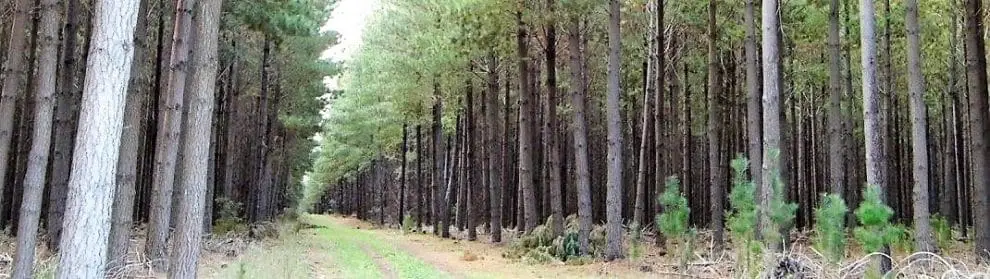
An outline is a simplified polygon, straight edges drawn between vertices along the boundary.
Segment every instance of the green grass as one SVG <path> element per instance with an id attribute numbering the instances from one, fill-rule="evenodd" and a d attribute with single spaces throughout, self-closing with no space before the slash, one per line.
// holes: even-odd
<path id="1" fill-rule="evenodd" d="M 282 237 L 270 246 L 261 247 L 257 246 L 250 249 L 236 262 L 228 265 L 217 274 L 216 278 L 311 278 L 316 274 L 329 275 L 333 278 L 382 278 L 386 276 L 374 258 L 376 254 L 381 257 L 380 261 L 389 266 L 394 274 L 401 278 L 446 278 L 450 277 L 432 266 L 388 243 L 377 238 L 374 233 L 337 224 L 318 216 L 303 216 L 300 221 L 319 226 L 311 231 L 307 230 L 296 233 L 286 230 L 281 233 Z M 310 266 L 312 261 L 304 257 L 311 253 L 323 253 L 324 258 L 330 258 L 330 263 L 323 260 L 316 266 Z"/>
<path id="2" fill-rule="evenodd" d="M 350 270 L 355 272 L 345 272 L 349 278 L 380 278 L 382 275 L 369 252 L 377 254 L 384 258 L 395 273 L 401 278 L 444 278 L 449 277 L 434 268 L 434 267 L 386 242 L 378 239 L 369 231 L 354 229 L 338 225 L 318 217 L 308 216 L 303 220 L 322 227 L 317 229 L 318 234 L 335 245 L 331 251 L 334 259 L 348 259 L 340 262 L 345 271 Z"/>

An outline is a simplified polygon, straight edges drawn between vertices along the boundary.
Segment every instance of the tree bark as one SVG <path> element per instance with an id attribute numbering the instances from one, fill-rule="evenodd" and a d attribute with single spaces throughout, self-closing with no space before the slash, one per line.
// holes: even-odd
<path id="1" fill-rule="evenodd" d="M 192 9 L 194 5 L 194 0 L 179 0 L 176 4 L 176 12 L 171 53 L 168 85 L 171 92 L 166 97 L 164 110 L 161 114 L 162 118 L 158 125 L 158 129 L 155 156 L 155 170 L 152 188 L 152 201 L 148 229 L 148 238 L 145 248 L 145 252 L 151 261 L 154 269 L 162 271 L 167 267 L 166 248 L 169 231 L 172 205 L 172 192 L 175 176 L 180 134 L 182 123 L 182 111 L 188 67 L 187 62 L 189 50 L 189 44 L 188 40 L 191 30 Z"/>
<path id="2" fill-rule="evenodd" d="M 528 67 L 529 60 L 528 55 L 528 40 L 527 27 L 523 19 L 523 12 L 526 8 L 525 0 L 519 0 L 520 9 L 516 14 L 517 29 L 516 40 L 520 81 L 519 85 L 520 91 L 518 131 L 519 139 L 519 160 L 518 164 L 519 178 L 519 189 L 522 193 L 525 228 L 525 232 L 531 232 L 538 224 L 537 206 L 533 172 L 534 167 L 532 147 L 534 130 L 532 124 L 534 99 L 529 83 L 530 75 Z"/>
<path id="3" fill-rule="evenodd" d="M 988 112 L 987 93 L 987 79 L 985 49 L 982 20 L 983 15 L 982 2 L 978 0 L 966 0 L 966 56 L 967 76 L 969 92 L 969 104 L 972 160 L 973 206 L 973 216 L 982 216 L 978 218 L 973 218 L 974 222 L 976 254 L 983 259 L 990 259 L 990 218 L 986 218 L 990 213 L 990 172 L 990 127 L 990 116 Z"/>
<path id="4" fill-rule="evenodd" d="M 108 255 L 109 270 L 123 265 L 130 245 L 130 237 L 133 223 L 134 200 L 136 192 L 135 186 L 137 175 L 137 165 L 143 107 L 146 96 L 146 86 L 147 80 L 143 78 L 144 61 L 140 60 L 144 55 L 146 48 L 146 28 L 136 28 L 134 39 L 134 57 L 140 58 L 132 62 L 127 96 L 125 103 L 125 113 L 117 164 L 116 187 L 113 203 Z M 137 26 L 144 26 L 147 21 L 145 14 L 148 3 L 144 0 L 140 4 L 137 22 Z"/>
<path id="5" fill-rule="evenodd" d="M 27 35 L 29 21 L 31 20 L 30 11 L 33 7 L 33 0 L 18 0 L 14 5 L 14 13 L 6 58 L 3 67 L 3 78 L 0 96 L 0 184 L 0 193 L 4 192 L 3 185 L 7 185 L 6 181 L 11 154 L 10 150 L 14 126 L 15 106 L 23 88 L 22 83 L 27 71 L 26 65 Z M 2 195 L 0 195 L 0 204 L 2 204 Z"/>
<path id="6" fill-rule="evenodd" d="M 756 40 L 755 0 L 746 0 L 746 9 L 744 17 L 746 34 L 745 43 L 746 67 L 747 103 L 747 125 L 748 147 L 750 165 L 749 167 L 751 176 L 754 181 L 762 179 L 763 139 L 761 92 L 760 91 L 759 62 L 758 60 L 759 52 Z M 758 187 L 762 187 L 762 182 Z"/>
<path id="7" fill-rule="evenodd" d="M 62 215 L 64 214 L 66 194 L 72 155 L 72 150 L 78 115 L 78 105 L 75 92 L 77 48 L 76 46 L 78 26 L 78 13 L 79 0 L 68 0 L 66 7 L 66 21 L 63 33 L 63 45 L 58 85 L 59 89 L 56 98 L 54 146 L 51 161 L 51 178 L 48 195 L 48 201 L 49 207 L 47 216 L 48 246 L 52 249 L 57 249 L 62 228 Z"/>
<path id="8" fill-rule="evenodd" d="M 571 97 L 573 109 L 573 131 L 573 140 L 575 156 L 574 162 L 575 170 L 575 180 L 578 204 L 578 219 L 579 227 L 578 231 L 579 249 L 583 256 L 589 253 L 589 240 L 592 223 L 592 212 L 589 163 L 587 141 L 587 121 L 585 117 L 587 80 L 583 61 L 584 57 L 580 27 L 579 18 L 572 17 L 568 26 L 569 31 L 568 42 L 570 57 L 570 67 L 571 77 L 575 84 L 572 88 Z"/>
<path id="9" fill-rule="evenodd" d="M 920 31 L 918 15 L 918 0 L 907 0 L 907 14 L 906 24 L 908 44 L 908 64 L 912 137 L 913 176 L 914 180 L 913 187 L 913 211 L 915 234 L 915 248 L 919 251 L 931 252 L 935 250 L 931 236 L 931 229 L 929 221 L 929 175 L 927 129 L 927 110 L 924 98 L 925 92 L 925 82 L 922 70 Z"/>
<path id="10" fill-rule="evenodd" d="M 831 193 L 842 196 L 845 187 L 844 183 L 845 171 L 843 164 L 844 152 L 843 145 L 841 101 L 842 87 L 840 44 L 839 23 L 839 4 L 838 0 L 830 0 L 829 25 L 828 35 L 829 59 L 829 109 L 828 113 L 829 157 L 829 185 Z"/>
<path id="11" fill-rule="evenodd" d="M 489 59 L 488 85 L 487 100 L 487 109 L 485 112 L 485 117 L 488 128 L 487 147 L 489 152 L 487 158 L 489 169 L 488 175 L 490 215 L 491 242 L 498 243 L 502 241 L 502 188 L 504 176 L 502 174 L 501 167 L 507 150 L 502 149 L 498 139 L 504 132 L 498 120 L 497 112 L 499 89 L 498 84 L 499 74 L 497 71 L 497 60 L 493 54 Z"/>
<path id="12" fill-rule="evenodd" d="M 886 202 L 887 161 L 884 147 L 883 130 L 884 117 L 881 108 L 881 97 L 877 91 L 876 62 L 876 48 L 874 15 L 875 11 L 871 0 L 860 0 L 860 24 L 862 80 L 864 125 L 867 185 L 878 187 L 881 192 L 880 197 Z M 881 261 L 881 271 L 885 272 L 890 269 L 889 259 L 885 257 Z M 882 252 L 888 252 L 886 246 Z"/>
<path id="13" fill-rule="evenodd" d="M 781 70 L 778 26 L 779 28 L 778 0 L 763 0 L 762 5 L 762 40 L 763 84 L 762 105 L 763 109 L 762 116 L 762 137 L 763 141 L 762 154 L 762 181 L 758 195 L 760 216 L 768 216 L 772 213 L 771 202 L 775 189 L 772 187 L 775 179 L 782 179 L 781 175 L 783 172 L 780 158 L 781 150 L 781 114 L 780 85 Z M 760 232 L 764 235 L 771 234 L 776 229 L 767 217 L 758 218 Z M 772 249 L 780 245 L 767 245 Z"/>
<path id="14" fill-rule="evenodd" d="M 719 163 L 721 155 L 719 151 L 721 130 L 719 126 L 721 109 L 719 105 L 722 93 L 721 82 L 721 71 L 719 66 L 716 47 L 718 35 L 716 17 L 717 0 L 710 0 L 708 11 L 708 116 L 708 125 L 707 134 L 709 147 L 708 151 L 709 169 L 709 201 L 711 206 L 710 215 L 711 226 L 714 231 L 713 238 L 716 250 L 721 250 L 723 245 L 724 224 L 722 219 L 724 208 L 723 203 L 724 182 L 721 178 L 722 164 Z"/>
<path id="15" fill-rule="evenodd" d="M 407 164 L 408 142 L 408 128 L 406 123 L 403 123 L 402 128 L 402 134 L 401 161 L 402 161 L 400 169 L 400 190 L 398 194 L 399 196 L 398 213 L 396 223 L 401 225 L 404 220 L 405 216 L 405 212 L 406 180 L 407 173 L 406 168 Z"/>
<path id="16" fill-rule="evenodd" d="M 104 278 L 110 220 L 112 199 L 114 192 L 114 179 L 122 127 L 125 98 L 132 59 L 132 42 L 139 6 L 139 0 L 100 0 L 95 2 L 94 30 L 87 66 L 80 117 L 80 125 L 73 157 L 68 191 L 67 208 L 58 267 L 56 278 L 64 279 L 75 278 Z"/>
<path id="17" fill-rule="evenodd" d="M 184 147 L 182 192 L 177 214 L 181 217 L 177 225 L 171 255 L 169 273 L 169 278 L 194 278 L 197 274 L 197 263 L 201 249 L 204 211 L 206 201 L 207 181 L 209 162 L 211 126 L 214 106 L 214 87 L 218 65 L 218 41 L 219 23 L 222 0 L 204 0 L 200 3 L 197 18 L 195 51 L 192 62 L 197 72 L 192 81 L 190 88 L 192 94 L 185 126 L 187 130 Z"/>
<path id="18" fill-rule="evenodd" d="M 27 169 L 24 175 L 23 193 L 17 230 L 17 243 L 15 263 L 12 278 L 31 278 L 33 274 L 34 258 L 45 182 L 51 144 L 52 122 L 54 111 L 54 94 L 56 90 L 56 72 L 58 61 L 58 29 L 61 17 L 57 0 L 45 0 L 40 2 L 40 26 L 37 35 L 40 42 L 37 70 L 34 77 L 35 99 L 35 112 L 32 142 L 28 157 Z"/>
<path id="19" fill-rule="evenodd" d="M 554 17 L 548 17 L 546 29 L 546 47 L 545 51 L 547 98 L 546 126 L 544 131 L 547 135 L 546 152 L 547 156 L 548 180 L 551 221 L 551 230 L 554 236 L 564 235 L 564 216 L 561 190 L 563 185 L 560 175 L 560 150 L 557 129 L 558 125 L 557 114 L 557 96 L 558 90 L 556 66 L 557 50 L 557 43 L 556 22 Z M 555 14 L 555 0 L 546 0 L 548 13 Z"/>
<path id="20" fill-rule="evenodd" d="M 610 261 L 624 257 L 622 239 L 623 235 L 621 210 L 622 204 L 622 146 L 623 140 L 620 109 L 620 98 L 621 92 L 620 83 L 621 57 L 620 4 L 618 0 L 609 0 L 608 47 L 608 70 L 606 104 L 608 150 L 607 155 L 608 168 L 607 172 L 606 211 L 607 220 L 606 227 L 606 239 L 605 260 Z"/>

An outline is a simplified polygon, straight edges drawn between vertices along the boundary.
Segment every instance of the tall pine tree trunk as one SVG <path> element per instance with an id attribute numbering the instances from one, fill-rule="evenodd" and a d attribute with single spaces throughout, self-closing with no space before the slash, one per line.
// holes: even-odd
<path id="1" fill-rule="evenodd" d="M 6 181 L 11 155 L 11 143 L 14 130 L 14 118 L 17 100 L 21 97 L 22 83 L 28 69 L 25 64 L 27 58 L 27 27 L 31 18 L 30 14 L 34 0 L 18 0 L 14 5 L 14 16 L 10 34 L 6 58 L 2 70 L 3 79 L 0 94 L 0 185 L 8 185 Z M 0 186 L 0 193 L 5 192 L 4 186 Z M 0 195 L 0 204 L 4 204 L 2 199 L 2 193 Z M 12 204 L 13 200 L 5 204 Z"/>
<path id="2" fill-rule="evenodd" d="M 840 62 L 841 64 L 839 29 L 839 4 L 838 0 L 830 0 L 829 25 L 828 33 L 829 73 L 829 103 L 828 118 L 829 162 L 829 182 L 830 192 L 837 195 L 842 195 L 844 191 L 844 186 L 845 172 L 844 165 L 842 124 L 843 122 L 841 109 L 842 79 Z"/>
<path id="3" fill-rule="evenodd" d="M 578 219 L 579 227 L 578 231 L 579 249 L 583 256 L 589 253 L 589 240 L 592 224 L 591 183 L 588 150 L 587 120 L 585 119 L 587 79 L 584 66 L 584 52 L 582 48 L 582 39 L 578 17 L 572 17 L 568 26 L 569 31 L 568 42 L 570 57 L 570 66 L 571 78 L 577 83 L 572 87 L 571 98 L 573 110 L 573 138 L 575 157 L 574 161 L 576 180 L 576 188 L 578 204 Z"/>
<path id="4" fill-rule="evenodd" d="M 985 217 L 990 215 L 990 182 L 990 116 L 988 112 L 987 94 L 987 80 L 985 46 L 982 22 L 983 13 L 981 0 L 967 0 L 965 9 L 966 29 L 966 56 L 967 76 L 969 92 L 969 104 L 972 159 L 973 207 L 973 216 L 980 216 L 974 219 L 975 241 L 976 254 L 983 259 L 990 259 L 990 218 Z"/>
<path id="5" fill-rule="evenodd" d="M 516 13 L 517 29 L 516 40 L 520 81 L 519 85 L 520 91 L 518 131 L 519 159 L 518 165 L 519 177 L 519 190 L 522 194 L 522 207 L 524 214 L 524 230 L 528 233 L 535 229 L 539 222 L 534 181 L 534 164 L 532 148 L 534 130 L 532 124 L 534 100 L 533 93 L 529 84 L 530 80 L 528 50 L 528 28 L 523 20 L 523 13 L 526 8 L 525 0 L 519 0 L 520 10 Z"/>
<path id="6" fill-rule="evenodd" d="M 126 99 L 124 121 L 117 163 L 116 187 L 112 212 L 112 221 L 109 240 L 108 263 L 111 269 L 124 265 L 130 244 L 130 237 L 133 224 L 134 199 L 136 192 L 135 186 L 137 175 L 137 165 L 143 107 L 145 101 L 147 80 L 143 78 L 144 62 L 143 58 L 146 50 L 145 36 L 147 32 L 145 28 L 136 28 L 134 39 L 134 55 L 137 59 L 132 62 L 128 91 Z M 136 26 L 144 26 L 147 21 L 145 14 L 148 5 L 147 0 L 142 0 L 141 2 Z"/>
<path id="7" fill-rule="evenodd" d="M 34 258 L 44 189 L 49 160 L 54 109 L 54 96 L 56 89 L 56 71 L 58 63 L 58 32 L 61 15 L 57 0 L 45 0 L 40 2 L 40 27 L 37 34 L 40 46 L 37 61 L 38 68 L 34 76 L 35 100 L 35 112 L 33 133 L 26 173 L 24 174 L 23 193 L 17 230 L 17 243 L 15 263 L 12 278 L 29 278 L 33 276 Z"/>
<path id="8" fill-rule="evenodd" d="M 866 173 L 868 185 L 879 188 L 881 192 L 880 197 L 886 201 L 887 185 L 887 161 L 884 147 L 883 130 L 884 117 L 881 108 L 881 95 L 877 92 L 876 61 L 875 17 L 872 0 L 860 0 L 860 24 L 862 81 L 864 124 Z M 889 259 L 885 257 L 881 261 L 881 271 L 885 272 L 890 269 Z M 889 249 L 885 247 L 882 252 L 886 253 Z"/>
<path id="9" fill-rule="evenodd" d="M 556 67 L 557 47 L 556 21 L 550 16 L 546 28 L 546 44 L 545 55 L 546 65 L 547 107 L 545 132 L 547 136 L 546 148 L 548 175 L 547 187 L 549 187 L 551 219 L 551 230 L 554 236 L 561 236 L 564 231 L 564 216 L 561 190 L 563 185 L 560 175 L 560 150 L 557 129 L 557 95 L 558 91 Z M 555 0 L 546 0 L 548 13 L 555 14 Z"/>
<path id="10" fill-rule="evenodd" d="M 623 141 L 620 108 L 621 35 L 620 26 L 621 6 L 618 0 L 609 0 L 608 47 L 608 69 L 606 102 L 607 134 L 608 149 L 607 156 L 608 165 L 607 169 L 606 212 L 606 239 L 605 260 L 612 260 L 625 257 L 622 241 L 622 194 L 623 186 L 622 145 Z"/>
<path id="11" fill-rule="evenodd" d="M 178 210 L 179 217 L 172 248 L 169 272 L 170 278 L 194 278 L 197 274 L 197 266 L 202 240 L 204 211 L 206 200 L 210 145 L 211 127 L 215 97 L 214 93 L 218 59 L 218 38 L 222 0 L 204 0 L 200 3 L 196 21 L 197 39 L 192 63 L 196 68 L 196 73 L 189 88 L 192 93 L 185 127 L 187 131 L 185 138 L 183 162 L 184 171 Z"/>
<path id="12" fill-rule="evenodd" d="M 56 96 L 55 129 L 51 169 L 51 176 L 48 197 L 47 227 L 48 235 L 48 248 L 57 249 L 62 228 L 62 215 L 64 214 L 66 194 L 69 176 L 76 125 L 78 104 L 74 102 L 76 96 L 75 92 L 77 49 L 78 13 L 79 0 L 68 0 L 66 7 L 66 22 L 63 31 L 63 44 L 59 77 L 59 91 Z"/>
<path id="13" fill-rule="evenodd" d="M 116 163 L 118 157 L 128 79 L 132 57 L 132 42 L 139 6 L 139 0 L 98 0 L 95 4 L 94 32 L 86 72 L 80 116 L 80 125 L 72 162 L 63 235 L 60 244 L 60 255 L 56 278 L 104 278 L 106 255 Z"/>
<path id="14" fill-rule="evenodd" d="M 723 245 L 724 224 L 722 219 L 724 207 L 723 203 L 724 181 L 720 178 L 723 166 L 720 162 L 720 138 L 721 130 L 719 126 L 721 109 L 719 99 L 722 95 L 721 80 L 721 72 L 718 61 L 716 44 L 718 37 L 716 15 L 717 0 L 709 0 L 708 16 L 708 123 L 707 135 L 709 147 L 708 151 L 709 169 L 709 201 L 711 206 L 710 210 L 714 242 L 716 250 L 721 250 Z"/>
<path id="15" fill-rule="evenodd" d="M 155 159 L 155 170 L 152 188 L 153 189 L 152 200 L 148 229 L 148 237 L 144 251 L 152 262 L 152 266 L 157 270 L 163 270 L 167 267 L 166 260 L 166 242 L 169 234 L 172 203 L 172 190 L 175 178 L 176 166 L 179 144 L 179 137 L 182 125 L 182 114 L 188 64 L 189 43 L 188 39 L 191 32 L 191 23 L 194 0 L 178 0 L 176 7 L 176 12 L 170 62 L 168 89 L 170 93 L 166 98 L 162 119 L 159 123 L 157 135 L 160 139 L 156 142 Z"/>
<path id="16" fill-rule="evenodd" d="M 915 234 L 915 248 L 919 251 L 931 252 L 935 250 L 931 236 L 931 229 L 929 221 L 929 175 L 927 129 L 927 110 L 924 98 L 925 92 L 925 83 L 922 68 L 920 34 L 917 0 L 907 0 L 907 14 L 906 25 L 908 41 L 908 62 L 912 140 L 913 176 L 914 180 L 913 189 L 913 211 Z"/>

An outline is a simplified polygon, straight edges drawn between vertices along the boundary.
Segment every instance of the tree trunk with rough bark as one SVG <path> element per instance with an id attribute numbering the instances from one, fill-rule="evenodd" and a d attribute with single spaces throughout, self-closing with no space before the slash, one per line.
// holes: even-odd
<path id="1" fill-rule="evenodd" d="M 56 278 L 62 279 L 79 278 L 104 278 L 105 265 L 112 200 L 115 184 L 116 161 L 118 157 L 128 79 L 133 55 L 132 37 L 136 22 L 139 6 L 139 0 L 99 0 L 95 2 L 94 27 L 88 58 L 78 132 L 70 177 L 63 235 L 60 244 L 60 255 Z"/>
<path id="2" fill-rule="evenodd" d="M 620 109 L 621 34 L 620 28 L 621 8 L 619 0 L 609 0 L 608 47 L 608 68 L 606 106 L 608 151 L 607 156 L 608 165 L 607 169 L 606 220 L 606 240 L 605 259 L 609 261 L 624 258 L 622 219 L 621 215 L 623 182 L 622 175 L 622 146 L 623 140 Z"/>
<path id="3" fill-rule="evenodd" d="M 172 190 L 175 178 L 176 166 L 176 159 L 179 149 L 179 137 L 182 125 L 182 118 L 183 104 L 188 66 L 187 60 L 190 46 L 188 41 L 191 31 L 192 10 L 194 5 L 194 0 L 179 0 L 176 4 L 176 12 L 170 60 L 168 89 L 171 93 L 166 96 L 165 106 L 161 112 L 162 120 L 158 124 L 157 139 L 155 153 L 155 168 L 152 189 L 152 201 L 148 229 L 148 236 L 144 251 L 151 261 L 154 269 L 164 271 L 167 266 L 167 253 L 166 248 L 169 231 L 172 205 Z"/>

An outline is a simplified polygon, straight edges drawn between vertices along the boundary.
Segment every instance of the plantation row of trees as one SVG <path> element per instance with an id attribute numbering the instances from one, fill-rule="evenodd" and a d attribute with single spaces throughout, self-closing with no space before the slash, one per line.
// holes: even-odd
<path id="1" fill-rule="evenodd" d="M 352 214 L 385 223 L 433 226 L 436 234 L 447 237 L 453 225 L 475 240 L 478 228 L 489 228 L 492 242 L 500 242 L 502 227 L 531 232 L 545 221 L 555 237 L 564 234 L 564 216 L 577 215 L 581 252 L 587 252 L 592 223 L 606 223 L 606 259 L 622 258 L 623 223 L 655 228 L 654 217 L 664 210 L 659 198 L 668 177 L 677 177 L 687 203 L 690 226 L 711 228 L 716 247 L 724 247 L 725 213 L 739 214 L 739 207 L 730 207 L 730 159 L 745 153 L 755 190 L 741 196 L 755 201 L 756 236 L 794 227 L 811 228 L 820 220 L 815 210 L 844 202 L 852 209 L 866 204 L 866 222 L 839 209 L 838 232 L 855 225 L 883 231 L 887 206 L 893 222 L 912 227 L 916 251 L 935 251 L 930 223 L 935 213 L 975 242 L 974 254 L 990 257 L 990 208 L 987 202 L 990 172 L 986 70 L 981 1 L 821 1 L 731 0 L 685 1 L 617 0 L 487 0 L 384 1 L 381 13 L 368 25 L 360 52 L 345 67 L 342 90 L 333 94 L 306 183 L 303 208 Z M 794 224 L 776 223 L 775 211 L 795 203 Z M 664 233 L 657 233 L 657 244 L 663 245 Z"/>
<path id="2" fill-rule="evenodd" d="M 335 72 L 334 64 L 317 59 L 335 40 L 335 35 L 319 33 L 332 3 L 324 0 L 261 1 L 181 0 L 0 0 L 0 58 L 3 62 L 3 83 L 0 110 L 0 225 L 18 240 L 13 278 L 33 278 L 36 249 L 60 253 L 58 278 L 104 278 L 134 259 L 128 255 L 146 254 L 157 271 L 168 271 L 169 278 L 195 278 L 202 236 L 214 229 L 247 231 L 247 225 L 273 220 L 287 208 L 292 208 L 301 192 L 299 179 L 310 166 L 311 137 L 319 128 L 321 103 L 318 98 L 327 93 L 322 78 Z M 146 244 L 133 252 L 132 231 L 138 224 L 147 228 Z"/>

